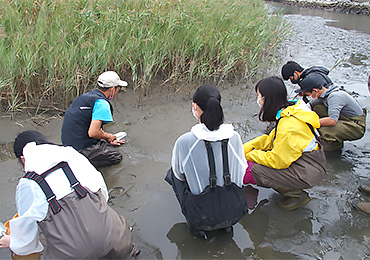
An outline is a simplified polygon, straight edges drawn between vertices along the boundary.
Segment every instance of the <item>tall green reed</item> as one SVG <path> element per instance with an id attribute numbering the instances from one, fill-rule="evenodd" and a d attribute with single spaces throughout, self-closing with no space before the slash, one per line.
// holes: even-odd
<path id="1" fill-rule="evenodd" d="M 184 0 L 180 1 L 170 0 L 55 0 L 16 0 L 10 1 L 0 0 L 0 7 L 0 53 L 1 83 L 2 109 L 14 112 L 25 106 L 39 107 L 49 103 L 61 108 L 67 108 L 73 98 L 93 88 L 97 75 L 106 70 L 115 70 L 129 82 L 143 96 L 150 91 L 152 79 L 159 77 L 167 82 L 179 82 L 185 83 L 210 78 L 221 80 L 230 75 L 239 79 L 246 79 L 252 77 L 258 68 L 272 63 L 271 56 L 288 32 L 280 15 L 269 15 L 262 0 Z"/>

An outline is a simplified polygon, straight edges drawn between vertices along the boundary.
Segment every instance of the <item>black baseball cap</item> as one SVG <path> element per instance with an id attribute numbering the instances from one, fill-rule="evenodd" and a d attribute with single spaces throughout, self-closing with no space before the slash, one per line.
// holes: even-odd
<path id="1" fill-rule="evenodd" d="M 295 90 L 296 93 L 305 92 L 312 92 L 312 89 L 316 88 L 321 89 L 321 87 L 325 87 L 328 83 L 325 77 L 320 73 L 310 73 L 297 84 L 300 86 L 300 89 Z"/>

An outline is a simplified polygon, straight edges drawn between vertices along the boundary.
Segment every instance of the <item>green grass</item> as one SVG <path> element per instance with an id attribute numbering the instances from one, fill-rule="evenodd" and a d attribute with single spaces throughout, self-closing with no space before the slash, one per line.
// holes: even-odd
<path id="1" fill-rule="evenodd" d="M 18 0 L 9 1 L 0 0 L 0 56 L 0 66 L 1 72 L 0 85 L 2 111 L 17 112 L 23 105 L 39 107 L 45 104 L 53 104 L 60 108 L 67 108 L 73 98 L 93 88 L 97 75 L 106 70 L 115 70 L 142 95 L 147 94 L 151 87 L 152 79 L 159 77 L 165 81 L 187 83 L 211 78 L 221 80 L 229 76 L 241 79 L 247 79 L 253 76 L 258 68 L 272 63 L 272 55 L 279 44 L 287 35 L 287 27 L 282 25 L 282 16 L 268 14 L 263 0 L 183 0 L 179 1 L 169 0 L 47 0 L 41 1 Z"/>

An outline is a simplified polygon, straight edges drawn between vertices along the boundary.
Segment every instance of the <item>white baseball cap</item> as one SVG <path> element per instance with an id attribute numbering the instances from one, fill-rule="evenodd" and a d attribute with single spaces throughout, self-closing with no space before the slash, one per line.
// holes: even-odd
<path id="1" fill-rule="evenodd" d="M 106 71 L 99 76 L 97 82 L 99 87 L 105 88 L 109 88 L 117 86 L 125 87 L 129 85 L 128 84 L 126 81 L 121 80 L 119 76 L 116 72 L 112 71 Z"/>

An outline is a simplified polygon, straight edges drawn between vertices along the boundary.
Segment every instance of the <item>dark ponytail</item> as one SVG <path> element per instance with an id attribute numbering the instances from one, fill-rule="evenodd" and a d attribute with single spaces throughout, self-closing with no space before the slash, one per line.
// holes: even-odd
<path id="1" fill-rule="evenodd" d="M 223 110 L 221 104 L 221 96 L 219 91 L 215 87 L 206 85 L 198 88 L 195 92 L 193 96 L 193 102 L 197 104 L 203 112 L 200 118 L 200 121 L 205 124 L 208 129 L 212 131 L 218 129 L 220 125 L 224 122 L 224 117 Z"/>

